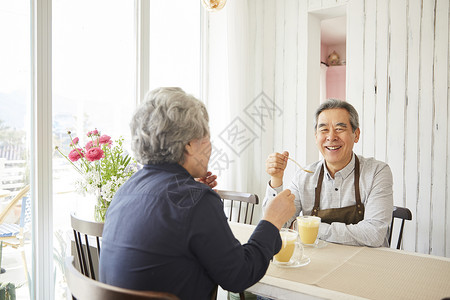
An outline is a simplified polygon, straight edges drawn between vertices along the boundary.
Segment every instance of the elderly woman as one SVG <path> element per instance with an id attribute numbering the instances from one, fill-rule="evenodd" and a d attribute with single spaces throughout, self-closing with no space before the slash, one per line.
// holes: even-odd
<path id="1" fill-rule="evenodd" d="M 281 247 L 279 229 L 295 212 L 292 195 L 287 189 L 272 201 L 247 244 L 241 245 L 233 235 L 227 222 L 219 196 L 210 188 L 216 183 L 207 171 L 211 150 L 208 122 L 208 114 L 203 103 L 178 88 L 161 88 L 150 92 L 143 103 L 137 110 L 131 122 L 132 146 L 136 159 L 145 166 L 125 183 L 116 194 L 108 210 L 104 227 L 100 265 L 100 280 L 109 284 L 132 289 L 170 292 L 183 299 L 209 299 L 217 283 L 227 290 L 239 292 L 254 284 L 264 276 L 271 258 Z M 201 183 L 194 178 L 204 178 Z"/>

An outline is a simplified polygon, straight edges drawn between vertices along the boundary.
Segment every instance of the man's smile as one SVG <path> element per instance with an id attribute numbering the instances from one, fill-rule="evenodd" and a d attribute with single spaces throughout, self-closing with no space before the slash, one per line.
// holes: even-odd
<path id="1" fill-rule="evenodd" d="M 326 149 L 332 151 L 340 149 L 342 146 L 325 146 Z"/>

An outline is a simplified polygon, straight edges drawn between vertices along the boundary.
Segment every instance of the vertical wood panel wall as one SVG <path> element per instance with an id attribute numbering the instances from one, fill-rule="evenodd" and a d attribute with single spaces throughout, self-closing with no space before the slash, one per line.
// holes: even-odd
<path id="1" fill-rule="evenodd" d="M 394 178 L 394 205 L 409 207 L 413 214 L 413 222 L 407 222 L 404 239 L 404 249 L 414 251 L 450 257 L 450 210 L 448 169 L 449 121 L 449 0 L 349 0 L 348 5 L 347 16 L 349 20 L 360 20 L 359 25 L 349 26 L 347 48 L 349 53 L 356 49 L 362 49 L 362 59 L 357 55 L 358 64 L 349 63 L 347 71 L 349 80 L 348 101 L 354 104 L 360 111 L 362 135 L 360 148 L 356 150 L 362 154 L 386 161 L 391 167 Z M 363 98 L 359 97 L 359 87 L 351 87 L 351 81 L 363 79 Z M 354 58 L 349 54 L 346 61 L 350 61 Z M 358 27 L 363 27 L 363 35 Z"/>
<path id="2" fill-rule="evenodd" d="M 241 169 L 244 165 L 252 179 L 240 188 L 255 192 L 263 198 L 268 178 L 264 165 L 267 155 L 274 151 L 289 150 L 302 164 L 308 164 L 319 158 L 312 132 L 312 114 L 319 102 L 319 90 L 315 91 L 319 75 L 311 71 L 311 57 L 316 58 L 319 54 L 311 52 L 317 42 L 309 27 L 320 21 L 320 11 L 333 9 L 340 5 L 347 5 L 347 100 L 359 110 L 362 136 L 355 148 L 355 153 L 385 161 L 391 166 L 394 178 L 394 205 L 409 207 L 413 214 L 413 220 L 406 223 L 403 244 L 405 250 L 450 257 L 450 161 L 449 157 L 450 139 L 450 108 L 449 104 L 450 60 L 449 41 L 450 13 L 448 0 L 288 0 L 281 1 L 264 0 L 247 0 L 250 17 L 249 34 L 255 35 L 250 44 L 252 57 L 256 60 L 243 68 L 250 68 L 249 73 L 253 97 L 264 91 L 283 111 L 282 117 L 273 119 L 259 134 L 258 140 L 250 150 L 249 161 L 237 160 Z M 210 70 L 210 81 L 221 70 Z M 207 96 L 213 98 L 223 91 L 215 90 Z M 210 108 L 211 121 L 215 112 Z M 286 178 L 295 170 L 289 169 Z M 214 54 L 210 52 L 210 59 L 214 59 Z"/>

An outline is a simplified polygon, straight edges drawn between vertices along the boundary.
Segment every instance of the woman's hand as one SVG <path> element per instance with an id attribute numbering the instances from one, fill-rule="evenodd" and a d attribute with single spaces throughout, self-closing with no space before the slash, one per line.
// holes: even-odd
<path id="1" fill-rule="evenodd" d="M 207 185 L 212 189 L 217 186 L 217 180 L 216 182 L 217 177 L 216 175 L 212 175 L 212 173 L 208 171 L 206 175 L 203 177 L 199 178 L 195 178 L 196 181 L 199 182 L 203 183 Z"/>
<path id="2" fill-rule="evenodd" d="M 295 214 L 296 209 L 294 203 L 295 197 L 288 188 L 280 193 L 268 203 L 264 213 L 263 219 L 270 222 L 280 230 L 283 225 Z"/>

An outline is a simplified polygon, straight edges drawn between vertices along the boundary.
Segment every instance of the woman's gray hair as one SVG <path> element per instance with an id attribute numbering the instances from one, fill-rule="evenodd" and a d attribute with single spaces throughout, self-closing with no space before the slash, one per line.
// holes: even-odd
<path id="1" fill-rule="evenodd" d="M 209 118 L 205 105 L 200 101 L 191 95 L 185 93 L 181 88 L 173 87 L 163 87 L 151 91 L 147 93 L 142 104 L 137 109 L 130 124 L 132 138 L 131 147 L 137 161 L 142 164 L 184 163 L 184 155 L 185 147 L 191 140 L 203 138 L 209 135 L 209 128 L 208 124 Z"/>
<path id="2" fill-rule="evenodd" d="M 358 127 L 359 129 L 359 118 L 358 113 L 354 107 L 349 103 L 348 102 L 337 99 L 327 99 L 326 101 L 321 104 L 315 112 L 314 127 L 315 132 L 317 129 L 317 125 L 319 114 L 326 110 L 333 109 L 344 109 L 348 111 L 349 115 L 350 123 L 352 127 L 352 132 L 355 132 Z"/>

